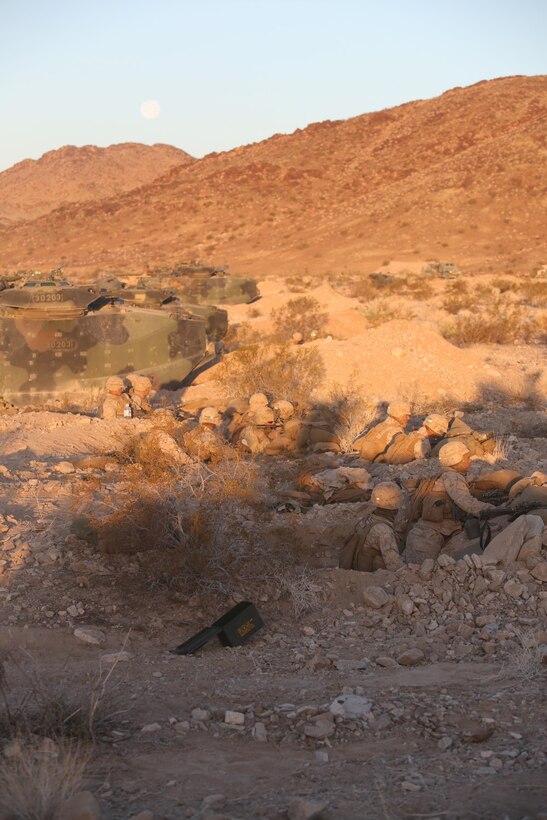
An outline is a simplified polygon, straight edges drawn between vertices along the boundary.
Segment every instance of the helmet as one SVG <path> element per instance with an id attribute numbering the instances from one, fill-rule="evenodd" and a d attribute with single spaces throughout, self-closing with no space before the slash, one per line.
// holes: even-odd
<path id="1" fill-rule="evenodd" d="M 291 418 L 294 414 L 294 407 L 292 403 L 288 401 L 284 400 L 278 400 L 273 406 L 275 411 L 277 410 L 279 417 L 284 420 Z"/>
<path id="2" fill-rule="evenodd" d="M 253 412 L 253 419 L 254 423 L 259 425 L 266 424 L 272 424 L 275 420 L 274 411 L 269 407 L 260 407 Z"/>
<path id="3" fill-rule="evenodd" d="M 459 463 L 466 455 L 471 454 L 469 450 L 461 441 L 449 441 L 440 448 L 438 455 L 439 461 L 443 467 L 450 467 Z"/>
<path id="4" fill-rule="evenodd" d="M 117 376 L 110 376 L 106 381 L 106 391 L 124 389 L 124 381 L 121 377 Z"/>
<path id="5" fill-rule="evenodd" d="M 391 417 L 395 418 L 399 418 L 411 415 L 411 409 L 409 404 L 405 402 L 393 402 L 388 405 L 387 410 L 387 414 Z"/>
<path id="6" fill-rule="evenodd" d="M 260 407 L 267 406 L 269 402 L 267 396 L 263 393 L 258 392 L 251 395 L 249 399 L 249 404 L 250 408 L 255 409 Z"/>
<path id="7" fill-rule="evenodd" d="M 446 433 L 448 429 L 448 419 L 440 414 L 429 414 L 424 421 L 424 425 L 426 426 L 435 433 L 439 435 Z"/>
<path id="8" fill-rule="evenodd" d="M 148 391 L 152 389 L 152 383 L 150 378 L 146 376 L 140 375 L 135 375 L 132 380 L 134 389 L 141 391 Z"/>
<path id="9" fill-rule="evenodd" d="M 199 418 L 199 423 L 202 424 L 206 423 L 210 424 L 219 425 L 222 421 L 222 416 L 216 408 L 212 407 L 205 407 L 201 412 Z"/>
<path id="10" fill-rule="evenodd" d="M 375 506 L 387 510 L 396 510 L 400 508 L 403 502 L 403 493 L 399 486 L 394 482 L 386 481 L 378 484 L 373 488 L 371 499 Z"/>

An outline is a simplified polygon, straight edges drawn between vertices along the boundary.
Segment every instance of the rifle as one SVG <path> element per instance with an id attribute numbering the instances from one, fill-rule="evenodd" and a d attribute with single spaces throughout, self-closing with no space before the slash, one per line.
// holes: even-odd
<path id="1" fill-rule="evenodd" d="M 468 538 L 480 538 L 480 550 L 484 550 L 492 538 L 492 533 L 490 524 L 490 520 L 498 517 L 509 516 L 509 523 L 511 523 L 519 517 L 528 513 L 536 509 L 546 509 L 546 503 L 537 501 L 518 504 L 513 507 L 499 507 L 481 510 L 478 517 L 471 514 L 468 515 L 464 526 L 464 530 Z"/>

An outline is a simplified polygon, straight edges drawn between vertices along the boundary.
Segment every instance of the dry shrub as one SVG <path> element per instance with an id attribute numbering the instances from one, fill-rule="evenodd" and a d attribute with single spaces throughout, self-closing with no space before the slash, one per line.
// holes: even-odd
<path id="1" fill-rule="evenodd" d="M 442 305 L 443 309 L 450 314 L 455 315 L 462 311 L 471 309 L 475 303 L 475 296 L 462 294 L 464 295 L 451 294 L 444 299 Z"/>
<path id="2" fill-rule="evenodd" d="M 82 695 L 78 695 L 78 686 L 69 680 L 60 684 L 57 676 L 50 679 L 45 677 L 42 670 L 26 657 L 20 658 L 11 654 L 4 658 L 2 677 L 0 681 L 0 740 L 16 737 L 35 737 L 52 739 L 56 741 L 76 741 L 80 743 L 94 742 L 97 733 L 111 728 L 113 716 L 119 711 L 115 704 L 112 692 L 108 688 L 117 664 L 113 664 L 106 670 L 100 668 Z"/>
<path id="3" fill-rule="evenodd" d="M 365 314 L 366 319 L 371 326 L 375 327 L 395 319 L 405 319 L 409 320 L 415 317 L 412 310 L 395 307 L 384 301 L 378 301 L 375 305 L 370 308 Z"/>
<path id="4" fill-rule="evenodd" d="M 356 379 L 357 374 L 353 373 L 348 381 L 349 385 L 345 387 L 338 384 L 333 385 L 329 398 L 329 402 L 324 411 L 324 415 L 331 424 L 333 429 L 340 441 L 342 452 L 352 452 L 354 439 L 373 422 L 377 413 L 376 405 L 367 400 L 364 395 L 364 389 L 358 386 Z"/>
<path id="5" fill-rule="evenodd" d="M 33 737 L 21 737 L 12 744 L 13 750 L 9 757 L 4 757 L 0 764 L 0 808 L 2 815 L 24 820 L 51 820 L 64 804 L 79 788 L 88 760 L 87 756 L 79 747 L 72 744 L 52 744 L 46 750 L 43 744 L 36 743 Z"/>
<path id="6" fill-rule="evenodd" d="M 272 310 L 271 315 L 275 333 L 280 340 L 288 340 L 296 332 L 300 332 L 305 339 L 314 338 L 324 335 L 324 331 L 328 318 L 327 313 L 321 310 L 319 302 L 313 297 L 302 296 L 290 300 L 278 309 Z"/>
<path id="7" fill-rule="evenodd" d="M 242 322 L 240 323 L 230 323 L 228 330 L 222 341 L 223 347 L 225 351 L 232 351 L 241 348 L 257 344 L 264 340 L 264 334 L 253 328 L 249 322 Z"/>
<path id="8" fill-rule="evenodd" d="M 433 295 L 432 289 L 428 281 L 421 276 L 410 275 L 401 281 L 402 288 L 400 292 L 405 295 L 416 300 L 425 300 L 429 298 Z"/>
<path id="9" fill-rule="evenodd" d="M 443 329 L 443 335 L 450 341 L 459 346 L 466 346 L 474 344 L 511 344 L 517 342 L 528 342 L 541 332 L 541 326 L 538 322 L 534 323 L 519 306 L 502 304 L 497 302 L 488 313 L 481 313 L 481 315 L 467 315 L 458 317 L 454 325 Z"/>
<path id="10" fill-rule="evenodd" d="M 218 367 L 218 378 L 224 385 L 229 395 L 236 397 L 247 397 L 255 392 L 264 392 L 278 399 L 284 399 L 302 404 L 306 403 L 316 387 L 324 379 L 325 369 L 320 353 L 313 348 L 295 347 L 289 344 L 275 346 L 255 345 L 232 352 Z"/>
<path id="11" fill-rule="evenodd" d="M 547 305 L 547 281 L 533 281 L 523 283 L 520 287 L 520 294 L 522 295 L 525 302 L 533 306 L 540 307 Z"/>

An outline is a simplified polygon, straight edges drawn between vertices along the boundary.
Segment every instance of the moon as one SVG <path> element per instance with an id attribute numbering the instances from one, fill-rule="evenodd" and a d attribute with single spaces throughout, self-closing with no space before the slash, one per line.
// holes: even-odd
<path id="1" fill-rule="evenodd" d="M 146 100 L 141 104 L 140 109 L 141 116 L 146 119 L 151 120 L 155 119 L 159 116 L 160 112 L 160 105 L 158 101 L 154 100 Z"/>

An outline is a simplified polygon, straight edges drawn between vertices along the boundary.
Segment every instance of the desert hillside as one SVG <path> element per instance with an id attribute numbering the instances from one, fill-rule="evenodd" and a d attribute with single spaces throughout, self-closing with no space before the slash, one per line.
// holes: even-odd
<path id="1" fill-rule="evenodd" d="M 365 272 L 387 260 L 417 261 L 434 258 L 452 260 L 468 271 L 517 272 L 539 265 L 545 258 L 544 217 L 547 186 L 546 140 L 547 76 L 503 78 L 449 91 L 435 99 L 418 101 L 343 121 L 318 123 L 298 131 L 177 166 L 147 185 L 106 200 L 68 205 L 29 224 L 4 228 L 0 234 L 0 268 L 49 267 L 63 261 L 71 268 L 86 274 L 106 269 L 144 271 L 187 258 L 230 264 L 232 271 L 258 275 L 352 270 Z"/>
<path id="2" fill-rule="evenodd" d="M 102 148 L 91 145 L 81 147 L 67 146 L 46 153 L 37 160 L 27 159 L 0 173 L 0 224 L 8 224 L 22 220 L 34 219 L 48 213 L 56 208 L 72 203 L 81 203 L 118 195 L 150 182 L 176 165 L 189 162 L 193 159 L 183 151 L 168 145 L 155 144 L 151 146 L 132 143 L 125 143 Z"/>

